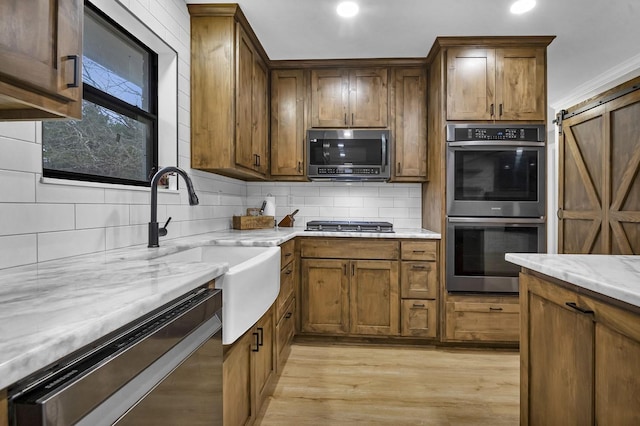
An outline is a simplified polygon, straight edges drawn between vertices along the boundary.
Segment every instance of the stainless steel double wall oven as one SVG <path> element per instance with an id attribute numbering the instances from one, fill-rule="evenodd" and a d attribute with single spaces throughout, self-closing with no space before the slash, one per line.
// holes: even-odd
<path id="1" fill-rule="evenodd" d="M 479 292 L 518 293 L 518 267 L 505 261 L 504 254 L 508 252 L 544 252 L 546 245 L 545 212 L 546 200 L 545 125 L 504 125 L 448 124 L 447 129 L 447 217 L 446 240 L 446 285 L 449 292 Z"/>

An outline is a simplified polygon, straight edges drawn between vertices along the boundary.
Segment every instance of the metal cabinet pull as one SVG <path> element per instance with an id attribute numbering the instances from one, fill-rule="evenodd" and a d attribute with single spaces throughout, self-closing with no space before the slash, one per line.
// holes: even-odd
<path id="1" fill-rule="evenodd" d="M 257 329 L 259 333 L 258 346 L 263 346 L 264 342 L 264 330 L 262 327 L 258 327 Z"/>
<path id="2" fill-rule="evenodd" d="M 302 164 L 299 160 L 297 168 L 298 173 L 302 173 Z"/>
<path id="3" fill-rule="evenodd" d="M 73 66 L 73 79 L 71 83 L 67 83 L 67 88 L 74 88 L 79 87 L 79 55 L 68 55 L 65 59 L 74 61 Z"/>
<path id="4" fill-rule="evenodd" d="M 344 117 L 344 124 L 346 127 L 347 123 L 347 115 L 345 112 Z"/>
<path id="5" fill-rule="evenodd" d="M 345 277 L 347 274 L 347 265 L 345 264 L 343 264 L 343 269 Z"/>
<path id="6" fill-rule="evenodd" d="M 413 250 L 412 252 L 417 254 L 424 253 L 427 251 L 425 250 Z"/>
<path id="7" fill-rule="evenodd" d="M 292 317 L 292 312 L 288 312 L 285 316 L 286 319 L 288 319 Z"/>
<path id="8" fill-rule="evenodd" d="M 286 275 L 290 275 L 292 273 L 292 269 L 289 269 L 286 271 L 285 272 Z"/>
<path id="9" fill-rule="evenodd" d="M 501 104 L 503 103 L 499 104 L 499 116 L 502 116 L 503 114 L 503 104 Z"/>
<path id="10" fill-rule="evenodd" d="M 351 266 L 351 275 L 354 276 L 355 276 L 355 266 L 353 263 Z"/>
<path id="11" fill-rule="evenodd" d="M 401 173 L 401 164 L 399 161 L 397 164 L 397 173 Z"/>
<path id="12" fill-rule="evenodd" d="M 293 255 L 293 253 L 291 252 L 287 252 L 286 254 L 285 252 L 285 257 L 289 257 Z"/>
<path id="13" fill-rule="evenodd" d="M 489 307 L 490 311 L 501 311 L 504 309 L 501 307 L 490 307 L 490 309 Z"/>
<path id="14" fill-rule="evenodd" d="M 353 127 L 354 123 L 354 113 L 350 114 L 352 115 L 351 120 L 351 124 Z"/>
<path id="15" fill-rule="evenodd" d="M 423 270 L 427 269 L 427 266 L 425 265 L 412 265 L 412 270 Z"/>
<path id="16" fill-rule="evenodd" d="M 592 310 L 579 307 L 575 302 L 566 302 L 565 304 L 573 309 L 578 311 L 584 314 L 594 314 L 594 311 Z"/>
<path id="17" fill-rule="evenodd" d="M 414 303 L 413 306 L 414 307 L 425 307 L 425 304 L 418 304 Z"/>
<path id="18" fill-rule="evenodd" d="M 259 334 L 255 332 L 251 334 L 256 338 L 255 341 L 255 350 L 253 347 L 252 350 L 251 348 L 252 352 L 259 352 Z"/>
<path id="19" fill-rule="evenodd" d="M 490 116 L 494 116 L 494 105 L 493 102 L 490 106 Z"/>

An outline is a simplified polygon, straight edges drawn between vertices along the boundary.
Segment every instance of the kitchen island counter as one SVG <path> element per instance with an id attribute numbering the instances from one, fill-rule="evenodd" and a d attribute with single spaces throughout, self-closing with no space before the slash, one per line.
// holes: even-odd
<path id="1" fill-rule="evenodd" d="M 587 255 L 565 254 L 538 254 L 508 253 L 504 256 L 506 260 L 531 270 L 631 305 L 640 308 L 640 256 L 626 255 Z"/>

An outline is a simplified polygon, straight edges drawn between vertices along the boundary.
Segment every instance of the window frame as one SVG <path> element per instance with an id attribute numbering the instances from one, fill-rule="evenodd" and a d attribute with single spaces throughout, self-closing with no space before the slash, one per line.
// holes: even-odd
<path id="1" fill-rule="evenodd" d="M 158 170 L 159 154 L 159 133 L 158 94 L 159 86 L 158 53 L 151 49 L 130 32 L 124 28 L 87 0 L 84 1 L 84 14 L 88 9 L 143 50 L 149 54 L 149 67 L 148 90 L 150 95 L 148 100 L 149 112 L 120 99 L 84 82 L 82 101 L 87 101 L 138 121 L 150 123 L 147 139 L 147 149 L 150 155 L 149 173 L 145 181 L 108 176 L 58 170 L 46 168 L 43 160 L 42 167 L 43 177 L 50 178 L 114 184 L 150 187 L 153 174 Z M 43 129 L 42 148 L 46 149 Z"/>

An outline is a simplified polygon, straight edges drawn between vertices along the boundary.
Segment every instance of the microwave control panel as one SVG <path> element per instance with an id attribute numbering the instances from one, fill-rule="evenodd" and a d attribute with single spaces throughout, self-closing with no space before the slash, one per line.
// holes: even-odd
<path id="1" fill-rule="evenodd" d="M 349 168 L 337 167 L 318 167 L 317 172 L 320 175 L 379 175 L 380 173 L 380 168 L 374 167 L 353 167 Z"/>

